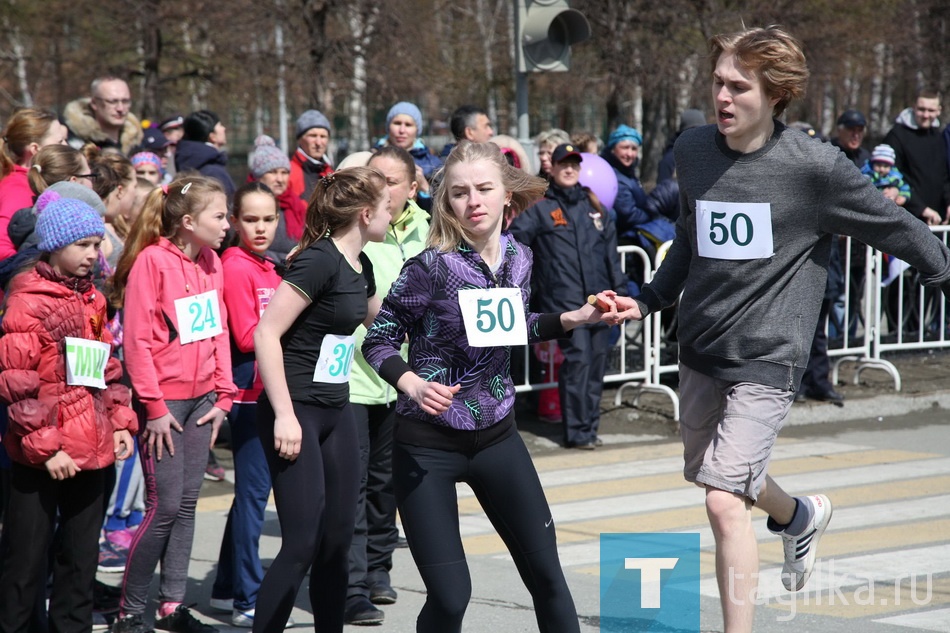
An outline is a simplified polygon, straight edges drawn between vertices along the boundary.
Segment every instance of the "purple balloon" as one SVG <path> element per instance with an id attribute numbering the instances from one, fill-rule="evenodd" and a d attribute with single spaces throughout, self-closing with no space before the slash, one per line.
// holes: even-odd
<path id="1" fill-rule="evenodd" d="M 604 206 L 612 208 L 618 191 L 618 183 L 615 172 L 608 162 L 599 156 L 585 152 L 581 153 L 582 159 L 579 180 L 580 184 L 590 188 Z"/>

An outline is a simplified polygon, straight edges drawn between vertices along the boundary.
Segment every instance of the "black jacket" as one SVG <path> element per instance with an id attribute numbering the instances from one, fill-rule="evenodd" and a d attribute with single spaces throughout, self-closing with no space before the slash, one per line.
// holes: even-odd
<path id="1" fill-rule="evenodd" d="M 903 113 L 882 141 L 895 149 L 897 168 L 902 172 L 911 188 L 912 194 L 905 205 L 907 210 L 919 217 L 925 208 L 929 206 L 945 218 L 950 199 L 950 176 L 948 170 L 947 150 L 940 129 L 932 127 L 924 129 L 910 126 L 901 121 L 910 122 L 907 116 Z"/>
<path id="2" fill-rule="evenodd" d="M 616 226 L 606 212 L 600 213 L 592 206 L 586 190 L 579 186 L 566 190 L 552 184 L 544 197 L 515 218 L 510 227 L 511 234 L 519 242 L 530 247 L 534 253 L 532 277 L 532 305 L 538 312 L 561 312 L 575 309 L 586 301 L 587 296 L 608 289 L 614 290 L 619 294 L 626 295 L 626 277 L 621 269 L 617 249 Z"/>
<path id="3" fill-rule="evenodd" d="M 177 146 L 175 156 L 176 169 L 179 174 L 188 170 L 196 170 L 205 176 L 217 179 L 224 186 L 225 192 L 230 199 L 236 188 L 226 168 L 227 162 L 226 154 L 205 143 L 182 139 Z"/>

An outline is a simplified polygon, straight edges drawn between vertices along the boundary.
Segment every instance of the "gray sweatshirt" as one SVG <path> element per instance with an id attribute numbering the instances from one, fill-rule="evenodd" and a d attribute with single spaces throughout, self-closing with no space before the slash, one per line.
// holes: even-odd
<path id="1" fill-rule="evenodd" d="M 823 295 L 833 234 L 848 235 L 906 261 L 919 270 L 924 283 L 950 292 L 950 252 L 924 223 L 882 196 L 840 150 L 775 122 L 775 132 L 763 148 L 746 155 L 730 150 L 715 125 L 691 129 L 680 136 L 674 149 L 680 187 L 680 211 L 675 240 L 655 278 L 644 287 L 637 301 L 651 313 L 673 304 L 681 293 L 678 336 L 681 362 L 700 373 L 734 382 L 751 382 L 797 391 L 806 365 Z M 743 247 L 759 251 L 747 259 Z M 752 209 L 741 203 L 767 203 Z M 770 233 L 771 253 L 766 240 Z"/>

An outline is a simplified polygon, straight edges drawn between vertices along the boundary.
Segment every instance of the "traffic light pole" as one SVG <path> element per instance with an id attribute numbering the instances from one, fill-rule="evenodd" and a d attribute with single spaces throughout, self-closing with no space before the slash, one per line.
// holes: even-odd
<path id="1" fill-rule="evenodd" d="M 518 141 L 523 144 L 530 142 L 530 135 L 528 104 L 528 83 L 527 74 L 522 72 L 516 72 L 516 100 L 518 137 Z"/>
<path id="2" fill-rule="evenodd" d="M 518 141 L 524 145 L 529 139 L 530 130 L 528 108 L 528 85 L 527 74 L 519 69 L 524 66 L 522 45 L 520 40 L 522 31 L 523 9 L 519 4 L 519 0 L 513 0 L 514 33 L 518 39 L 514 47 L 516 58 L 514 67 L 516 78 L 516 101 L 517 131 Z"/>

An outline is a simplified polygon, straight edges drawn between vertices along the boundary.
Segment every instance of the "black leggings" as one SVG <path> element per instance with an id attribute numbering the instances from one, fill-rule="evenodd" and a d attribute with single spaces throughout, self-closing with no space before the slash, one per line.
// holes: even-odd
<path id="1" fill-rule="evenodd" d="M 272 478 L 274 495 L 282 536 L 280 551 L 265 575 L 258 594 L 253 633 L 279 633 L 283 631 L 306 573 L 312 567 L 309 590 L 315 630 L 330 633 L 343 631 L 345 602 L 348 583 L 348 553 L 354 529 L 355 512 L 360 479 L 360 465 L 357 435 L 352 410 L 348 404 L 341 408 L 330 408 L 293 402 L 294 410 L 302 430 L 302 443 L 298 458 L 293 462 L 281 458 L 274 450 L 274 411 L 266 397 L 261 397 L 258 407 L 259 432 Z"/>
<path id="2" fill-rule="evenodd" d="M 471 486 L 483 509 L 505 543 L 532 598 L 540 631 L 544 633 L 578 633 L 579 625 L 574 603 L 559 563 L 554 522 L 536 471 L 521 437 L 516 431 L 487 447 L 469 443 L 468 449 L 458 451 L 423 447 L 400 442 L 398 431 L 393 453 L 394 486 L 399 511 L 413 557 L 427 588 L 427 600 L 417 619 L 417 633 L 449 633 L 461 631 L 462 619 L 471 596 L 472 586 L 460 536 L 456 482 L 466 482 Z M 475 432 L 458 431 L 475 438 Z"/>

